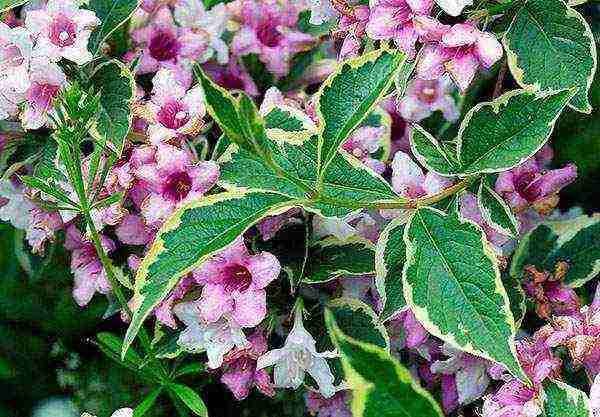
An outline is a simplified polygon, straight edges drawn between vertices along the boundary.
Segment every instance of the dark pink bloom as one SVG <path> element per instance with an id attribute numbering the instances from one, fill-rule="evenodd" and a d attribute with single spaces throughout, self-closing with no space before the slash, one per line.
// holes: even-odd
<path id="1" fill-rule="evenodd" d="M 351 392 L 347 390 L 338 391 L 330 398 L 325 398 L 318 392 L 312 390 L 308 390 L 305 398 L 306 400 L 307 411 L 312 415 L 319 417 L 351 417 L 352 415 L 350 408 Z"/>
<path id="2" fill-rule="evenodd" d="M 267 351 L 267 340 L 262 330 L 257 330 L 247 338 L 250 344 L 248 347 L 236 348 L 229 352 L 225 357 L 223 363 L 224 372 L 221 378 L 221 382 L 225 384 L 231 391 L 237 400 L 242 400 L 248 396 L 253 385 L 264 394 L 271 397 L 275 395 L 275 391 L 272 384 L 270 376 L 265 369 L 256 370 L 257 359 Z"/>

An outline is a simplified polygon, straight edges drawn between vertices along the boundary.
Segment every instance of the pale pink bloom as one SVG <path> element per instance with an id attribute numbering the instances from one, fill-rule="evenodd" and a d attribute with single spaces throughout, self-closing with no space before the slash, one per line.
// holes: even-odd
<path id="1" fill-rule="evenodd" d="M 33 48 L 33 43 L 29 31 L 22 27 L 9 28 L 5 23 L 0 22 L 0 119 L 8 118 L 7 114 L 14 115 L 15 110 L 8 111 L 2 107 L 3 97 L 11 103 L 16 103 L 19 99 L 23 97 L 29 85 L 29 65 Z"/>
<path id="2" fill-rule="evenodd" d="M 351 391 L 345 390 L 336 392 L 335 395 L 330 398 L 325 398 L 318 392 L 308 389 L 305 397 L 307 410 L 311 415 L 318 417 L 353 417 L 350 409 Z"/>
<path id="3" fill-rule="evenodd" d="M 515 211 L 520 212 L 532 207 L 542 214 L 547 214 L 551 212 L 558 202 L 557 192 L 574 181 L 577 177 L 577 167 L 573 164 L 567 164 L 564 168 L 545 170 L 535 158 L 531 158 L 511 170 L 500 173 L 496 181 L 495 189 L 508 203 Z"/>
<path id="4" fill-rule="evenodd" d="M 28 228 L 28 213 L 35 207 L 28 197 L 25 194 L 23 188 L 19 185 L 9 180 L 0 180 L 0 220 L 11 223 L 15 228 L 25 230 Z"/>
<path id="5" fill-rule="evenodd" d="M 25 26 L 32 34 L 36 40 L 36 55 L 45 56 L 53 60 L 64 58 L 81 66 L 92 59 L 92 55 L 88 50 L 88 42 L 93 29 L 101 23 L 93 11 L 81 9 L 77 2 L 70 0 L 49 0 L 44 8 L 28 11 L 25 20 Z"/>
<path id="6" fill-rule="evenodd" d="M 384 138 L 386 127 L 382 126 L 375 127 L 369 126 L 362 126 L 355 130 L 342 146 L 342 148 L 360 160 L 376 172 L 382 174 L 385 169 L 385 163 L 371 157 L 371 155 L 381 149 L 384 143 Z"/>
<path id="7" fill-rule="evenodd" d="M 432 172 L 424 173 L 423 169 L 407 154 L 399 150 L 395 155 L 391 166 L 393 171 L 392 178 L 392 185 L 395 191 L 404 197 L 417 198 L 436 193 L 451 185 L 452 181 L 446 178 L 440 176 Z"/>
<path id="8" fill-rule="evenodd" d="M 274 365 L 274 385 L 278 387 L 296 389 L 303 384 L 306 372 L 315 380 L 319 387 L 319 391 L 324 397 L 329 398 L 335 394 L 337 388 L 333 385 L 334 377 L 325 358 L 338 357 L 335 352 L 316 352 L 316 340 L 306 331 L 303 324 L 301 311 L 295 311 L 294 325 L 282 348 L 269 351 L 259 358 L 257 364 L 257 369 L 262 369 Z"/>
<path id="9" fill-rule="evenodd" d="M 418 34 L 413 24 L 413 17 L 421 15 L 429 15 L 433 7 L 433 0 L 376 0 L 371 9 L 369 21 L 367 28 L 367 33 L 371 38 L 376 40 L 393 39 L 398 48 L 407 54 L 409 59 L 413 59 L 416 52 L 415 45 L 418 39 Z"/>
<path id="10" fill-rule="evenodd" d="M 275 256 L 267 252 L 262 252 L 255 255 L 250 255 L 241 236 L 229 246 L 201 265 L 194 275 L 198 283 L 204 284 L 200 301 L 200 315 L 208 322 L 218 321 L 224 314 L 228 314 L 242 327 L 253 327 L 259 324 L 265 317 L 267 312 L 266 297 L 266 286 L 278 277 L 281 269 L 279 262 Z"/>
<path id="11" fill-rule="evenodd" d="M 73 224 L 66 229 L 65 248 L 72 252 L 71 257 L 71 270 L 74 275 L 74 281 L 73 296 L 78 305 L 82 307 L 88 304 L 96 292 L 103 294 L 107 294 L 111 291 L 111 287 L 102 264 L 98 256 L 95 248 L 92 242 L 85 237 Z M 107 253 L 114 251 L 116 247 L 113 241 L 102 235 L 101 242 L 104 249 Z"/>
<path id="12" fill-rule="evenodd" d="M 165 69 L 160 69 L 153 78 L 153 87 L 151 99 L 146 105 L 147 113 L 143 115 L 147 120 L 149 124 L 147 131 L 151 143 L 156 145 L 162 142 L 166 142 L 181 135 L 198 133 L 203 123 L 202 118 L 205 113 L 201 87 L 197 86 L 189 90 L 182 83 L 178 81 L 175 72 Z"/>
<path id="13" fill-rule="evenodd" d="M 473 80 L 477 71 L 481 68 L 488 69 L 502 57 L 503 51 L 502 46 L 493 34 L 481 31 L 471 22 L 455 24 L 454 26 L 443 25 L 433 19 L 426 17 L 416 17 L 415 26 L 423 42 L 427 42 L 420 52 L 416 68 L 417 78 L 432 80 L 439 78 L 447 72 L 462 92 L 466 91 Z"/>
<path id="14" fill-rule="evenodd" d="M 55 212 L 47 212 L 34 206 L 29 212 L 28 220 L 28 224 L 26 232 L 26 239 L 32 248 L 32 252 L 38 254 L 43 255 L 45 243 L 49 240 L 53 239 L 56 231 L 63 227 L 63 223 L 59 214 Z"/>
<path id="15" fill-rule="evenodd" d="M 232 40 L 231 47 L 232 53 L 237 56 L 241 56 L 249 54 L 257 54 L 268 70 L 277 76 L 284 76 L 289 72 L 291 58 L 297 53 L 308 50 L 314 43 L 314 38 L 310 35 L 301 32 L 295 29 L 297 23 L 299 10 L 291 1 L 280 2 L 273 0 L 242 0 L 239 19 L 241 27 Z"/>
<path id="16" fill-rule="evenodd" d="M 496 393 L 485 398 L 482 410 L 482 417 L 537 417 L 542 415 L 541 403 L 537 396 L 537 391 L 525 385 L 516 379 L 501 386 Z"/>
<path id="17" fill-rule="evenodd" d="M 202 0 L 176 0 L 173 14 L 176 21 L 183 27 L 191 28 L 194 32 L 202 35 L 206 44 L 206 49 L 196 61 L 201 63 L 206 61 L 214 56 L 219 64 L 226 64 L 229 59 L 229 53 L 228 46 L 222 38 L 226 30 L 231 14 L 225 4 L 218 4 L 214 6 L 209 10 L 205 9 L 204 4 Z"/>
<path id="18" fill-rule="evenodd" d="M 243 400 L 249 395 L 251 388 L 255 386 L 259 391 L 268 396 L 273 397 L 275 393 L 269 374 L 263 369 L 257 369 L 257 359 L 267 351 L 267 340 L 262 330 L 257 330 L 247 337 L 250 346 L 243 348 L 236 348 L 231 351 L 225 356 L 223 366 L 225 370 L 220 380 L 229 388 L 237 400 Z"/>
<path id="19" fill-rule="evenodd" d="M 173 314 L 173 305 L 184 297 L 192 288 L 197 287 L 194 277 L 190 273 L 183 278 L 179 282 L 167 297 L 155 308 L 154 313 L 157 319 L 163 324 L 172 328 L 178 328 Z"/>
<path id="20" fill-rule="evenodd" d="M 225 315 L 215 322 L 209 323 L 202 318 L 199 309 L 200 301 L 180 303 L 172 308 L 178 319 L 182 321 L 187 327 L 180 335 L 177 343 L 187 351 L 194 353 L 206 351 L 208 358 L 208 367 L 212 369 L 218 368 L 223 364 L 224 356 L 235 347 L 241 348 L 245 348 L 249 346 L 249 342 L 246 338 L 240 326 Z"/>
<path id="21" fill-rule="evenodd" d="M 115 229 L 115 233 L 121 242 L 128 245 L 144 245 L 148 243 L 152 236 L 151 230 L 147 227 L 140 216 L 133 214 L 126 214 L 121 220 Z"/>
<path id="22" fill-rule="evenodd" d="M 447 77 L 443 77 L 433 80 L 423 80 L 416 78 L 411 81 L 408 85 L 405 96 L 398 102 L 398 109 L 403 118 L 412 121 L 417 122 L 428 117 L 435 111 L 441 111 L 448 121 L 456 121 L 459 116 L 458 108 L 452 96 L 454 89 L 450 79 Z"/>
<path id="23" fill-rule="evenodd" d="M 53 110 L 54 100 L 59 94 L 61 89 L 67 86 L 67 80 L 65 75 L 57 64 L 47 61 L 42 58 L 37 58 L 32 61 L 29 75 L 30 85 L 26 92 L 25 108 L 21 116 L 23 127 L 27 129 L 37 129 L 47 125 L 49 121 L 48 114 Z"/>
<path id="24" fill-rule="evenodd" d="M 366 33 L 367 25 L 369 21 L 370 11 L 369 7 L 365 5 L 358 5 L 352 9 L 352 14 L 343 14 L 339 20 L 338 29 L 340 34 L 345 36 L 339 53 L 339 59 L 342 60 L 358 56 L 362 45 L 362 39 Z"/>
<path id="25" fill-rule="evenodd" d="M 147 225 L 153 227 L 158 226 L 180 205 L 188 201 L 199 198 L 215 184 L 219 174 L 218 165 L 211 161 L 205 161 L 193 164 L 191 155 L 185 151 L 170 145 L 165 144 L 158 147 L 155 157 L 155 161 L 141 165 L 135 172 L 137 177 L 147 191 L 141 203 L 141 212 Z"/>

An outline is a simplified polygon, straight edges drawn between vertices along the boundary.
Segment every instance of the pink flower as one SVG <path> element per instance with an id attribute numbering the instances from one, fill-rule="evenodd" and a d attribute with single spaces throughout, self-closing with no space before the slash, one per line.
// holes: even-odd
<path id="1" fill-rule="evenodd" d="M 162 142 L 166 142 L 181 135 L 191 134 L 197 134 L 202 126 L 202 117 L 206 114 L 202 94 L 201 87 L 197 86 L 189 90 L 176 78 L 176 74 L 172 70 L 160 69 L 153 78 L 153 87 L 151 100 L 145 105 L 146 111 L 143 115 L 149 123 L 147 131 L 151 143 L 156 145 Z"/>
<path id="2" fill-rule="evenodd" d="M 32 253 L 43 254 L 44 250 L 44 246 L 47 241 L 53 239 L 55 232 L 61 228 L 62 228 L 63 224 L 59 214 L 55 212 L 48 212 L 35 207 L 34 207 L 29 211 L 28 224 L 26 232 L 26 239 L 32 248 Z"/>
<path id="3" fill-rule="evenodd" d="M 406 308 L 387 323 L 389 329 L 392 346 L 395 350 L 410 349 L 418 349 L 424 346 L 425 342 L 429 339 L 429 334 L 416 318 L 410 309 Z"/>
<path id="4" fill-rule="evenodd" d="M 584 306 L 577 315 L 560 316 L 552 318 L 550 325 L 546 326 L 546 330 L 549 334 L 546 342 L 550 347 L 564 346 L 568 349 L 573 363 L 576 367 L 583 366 L 591 379 L 597 376 L 600 372 L 600 284 L 597 288 L 593 302 L 588 306 Z"/>
<path id="5" fill-rule="evenodd" d="M 309 49 L 314 42 L 313 37 L 295 29 L 298 18 L 299 8 L 294 6 L 293 2 L 269 0 L 258 1 L 252 0 L 241 0 L 241 13 L 239 17 L 242 26 L 233 39 L 231 45 L 232 53 L 237 56 L 241 56 L 256 53 L 269 71 L 278 76 L 285 76 L 289 71 L 291 58 L 298 53 Z"/>
<path id="6" fill-rule="evenodd" d="M 379 40 L 388 39 L 393 39 L 400 50 L 406 53 L 410 60 L 414 58 L 416 52 L 415 45 L 418 39 L 418 34 L 413 24 L 413 17 L 420 15 L 429 15 L 433 7 L 433 0 L 376 0 L 372 7 L 369 20 L 367 27 L 367 34 L 373 39 Z"/>
<path id="7" fill-rule="evenodd" d="M 73 291 L 73 296 L 78 305 L 82 307 L 88 304 L 95 293 L 107 294 L 111 291 L 111 286 L 107 279 L 106 274 L 101 262 L 98 257 L 96 250 L 92 242 L 87 239 L 73 224 L 66 229 L 66 235 L 65 248 L 72 252 L 71 267 L 75 279 Z M 114 251 L 116 247 L 113 241 L 104 236 L 101 236 L 102 246 L 107 253 Z"/>
<path id="8" fill-rule="evenodd" d="M 382 148 L 384 142 L 384 138 L 386 127 L 382 126 L 375 127 L 369 126 L 364 126 L 355 130 L 343 145 L 343 149 L 345 150 L 360 160 L 376 172 L 382 174 L 385 169 L 385 164 L 377 159 L 371 157 L 371 153 L 372 155 Z"/>
<path id="9" fill-rule="evenodd" d="M 195 278 L 190 274 L 181 279 L 175 288 L 171 292 L 167 298 L 165 299 L 155 308 L 154 313 L 158 320 L 163 324 L 172 328 L 177 328 L 177 325 L 173 316 L 173 307 L 174 303 L 182 299 L 190 290 L 196 286 Z"/>
<path id="10" fill-rule="evenodd" d="M 331 398 L 325 398 L 320 393 L 313 390 L 308 390 L 305 397 L 307 410 L 310 414 L 319 417 L 353 417 L 350 408 L 351 392 L 346 390 L 336 392 Z"/>
<path id="11" fill-rule="evenodd" d="M 126 54 L 126 60 L 131 61 L 141 52 L 140 61 L 136 69 L 137 74 L 142 74 L 155 72 L 162 68 L 169 69 L 175 71 L 179 80 L 186 86 L 190 84 L 192 79 L 191 70 L 192 63 L 206 53 L 208 46 L 206 36 L 191 29 L 176 26 L 169 8 L 165 6 L 158 9 L 153 15 L 153 20 L 144 26 L 131 31 L 131 37 L 137 50 Z"/>
<path id="12" fill-rule="evenodd" d="M 516 379 L 501 386 L 496 393 L 485 398 L 482 410 L 482 417 L 536 417 L 542 415 L 542 410 L 539 403 L 536 390 L 525 385 Z"/>
<path id="13" fill-rule="evenodd" d="M 33 48 L 33 43 L 29 31 L 22 27 L 11 28 L 0 21 L 0 119 L 4 119 L 16 113 L 16 104 L 23 98 L 26 91 L 29 86 L 29 80 L 28 71 Z M 3 101 L 7 101 L 10 106 L 3 105 Z"/>
<path id="14" fill-rule="evenodd" d="M 128 245 L 144 245 L 148 243 L 152 236 L 151 230 L 147 227 L 140 216 L 133 214 L 127 214 L 122 218 L 120 223 L 115 229 L 115 233 L 121 242 Z"/>
<path id="15" fill-rule="evenodd" d="M 256 85 L 246 70 L 239 66 L 235 60 L 230 60 L 228 66 L 221 66 L 210 63 L 203 64 L 204 71 L 212 78 L 212 80 L 222 87 L 228 90 L 235 90 L 244 91 L 252 96 L 258 96 L 260 93 Z"/>
<path id="16" fill-rule="evenodd" d="M 52 111 L 55 97 L 57 97 L 61 89 L 67 85 L 67 80 L 65 75 L 57 64 L 37 58 L 32 62 L 29 74 L 30 85 L 26 93 L 25 109 L 21 116 L 23 127 L 27 129 L 38 129 L 48 123 L 48 112 Z"/>
<path id="17" fill-rule="evenodd" d="M 353 8 L 349 11 L 341 16 L 338 26 L 339 34 L 346 34 L 339 53 L 339 60 L 342 60 L 358 56 L 362 45 L 361 39 L 366 35 L 367 25 L 369 21 L 370 11 L 369 7 L 365 5 L 363 6 L 360 5 Z"/>
<path id="18" fill-rule="evenodd" d="M 35 207 L 28 197 L 24 193 L 23 189 L 20 185 L 16 184 L 9 180 L 0 180 L 0 220 L 9 222 L 16 228 L 25 230 L 28 226 L 28 217 L 26 214 Z"/>
<path id="19" fill-rule="evenodd" d="M 421 168 L 413 160 L 409 155 L 399 150 L 394 156 L 392 164 L 392 186 L 399 194 L 405 197 L 416 198 L 435 193 L 453 184 L 449 179 L 440 176 L 432 172 L 425 174 Z"/>
<path id="20" fill-rule="evenodd" d="M 264 394 L 271 397 L 275 395 L 270 376 L 264 369 L 257 370 L 257 359 L 267 351 L 267 340 L 264 334 L 261 330 L 257 330 L 247 338 L 250 346 L 243 348 L 236 348 L 228 353 L 224 359 L 223 367 L 226 369 L 221 377 L 221 382 L 225 384 L 231 391 L 237 400 L 243 400 L 248 396 L 252 387 L 255 386 Z"/>
<path id="21" fill-rule="evenodd" d="M 205 284 L 201 295 L 200 314 L 208 322 L 214 322 L 227 313 L 242 327 L 253 327 L 259 324 L 265 317 L 267 312 L 265 287 L 279 276 L 281 267 L 276 257 L 268 252 L 262 252 L 256 255 L 250 255 L 241 236 L 228 247 L 200 266 L 195 276 L 198 283 Z"/>
<path id="22" fill-rule="evenodd" d="M 198 163 L 193 163 L 189 154 L 185 151 L 173 146 L 165 144 L 158 146 L 154 161 L 141 165 L 136 171 L 136 175 L 141 181 L 147 190 L 147 194 L 141 203 L 141 211 L 147 225 L 154 227 L 160 225 L 180 204 L 202 196 L 215 184 L 219 174 L 218 166 L 213 161 L 206 161 Z"/>
<path id="23" fill-rule="evenodd" d="M 300 208 L 293 208 L 279 215 L 271 216 L 264 219 L 257 224 L 257 227 L 264 241 L 269 240 L 275 236 L 278 231 L 285 226 L 295 224 L 302 223 L 298 217 L 302 212 Z"/>
<path id="24" fill-rule="evenodd" d="M 520 212 L 532 206 L 542 214 L 547 214 L 552 211 L 558 202 L 557 194 L 562 188 L 571 183 L 577 178 L 577 167 L 573 164 L 568 164 L 563 168 L 545 171 L 536 159 L 530 158 L 517 167 L 499 174 L 495 187 L 496 191 L 502 196 L 515 211 Z"/>
<path id="25" fill-rule="evenodd" d="M 456 121 L 459 116 L 458 108 L 451 94 L 454 89 L 450 81 L 446 76 L 439 79 L 433 80 L 423 80 L 416 78 L 412 80 L 409 84 L 405 95 L 398 104 L 399 111 L 403 118 L 409 120 L 417 122 L 428 117 L 435 111 L 441 111 L 446 119 L 450 121 Z"/>
<path id="26" fill-rule="evenodd" d="M 502 57 L 503 51 L 501 45 L 494 35 L 481 31 L 471 22 L 456 24 L 452 26 L 443 25 L 433 19 L 425 17 L 416 17 L 415 26 L 423 42 L 428 42 L 421 51 L 416 68 L 417 77 L 428 80 L 439 79 L 445 72 L 450 75 L 461 91 L 465 91 L 471 83 L 478 69 L 483 68 L 488 69 L 498 60 Z"/>
<path id="27" fill-rule="evenodd" d="M 25 25 L 36 39 L 36 54 L 48 57 L 53 60 L 64 58 L 81 66 L 92 59 L 92 55 L 87 48 L 89 39 L 93 29 L 101 23 L 94 12 L 80 8 L 77 2 L 70 0 L 49 0 L 45 7 L 37 10 L 31 10 L 26 14 Z"/>

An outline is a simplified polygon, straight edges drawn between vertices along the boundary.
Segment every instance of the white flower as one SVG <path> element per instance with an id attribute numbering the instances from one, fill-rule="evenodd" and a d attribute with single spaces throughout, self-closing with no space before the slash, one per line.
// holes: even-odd
<path id="1" fill-rule="evenodd" d="M 296 311 L 293 329 L 289 334 L 283 348 L 269 351 L 259 358 L 257 362 L 257 370 L 274 365 L 274 386 L 279 387 L 296 389 L 303 383 L 306 371 L 318 383 L 320 392 L 324 397 L 329 398 L 335 394 L 334 377 L 325 359 L 338 356 L 333 352 L 317 353 L 315 339 L 307 332 L 303 325 L 301 311 Z"/>
<path id="2" fill-rule="evenodd" d="M 133 415 L 133 409 L 129 408 L 122 408 L 117 410 L 110 416 L 113 417 L 132 417 Z M 88 413 L 84 413 L 80 416 L 83 417 L 97 417 Z"/>
<path id="3" fill-rule="evenodd" d="M 27 229 L 29 217 L 29 212 L 34 206 L 32 202 L 26 197 L 22 190 L 16 186 L 9 180 L 0 181 L 0 220 L 10 222 L 15 228 L 22 229 Z"/>
<path id="4" fill-rule="evenodd" d="M 225 4 L 221 3 L 213 7 L 207 11 L 204 6 L 202 0 L 178 0 L 174 8 L 174 18 L 181 26 L 198 30 L 207 38 L 207 50 L 198 62 L 202 63 L 210 59 L 216 53 L 216 59 L 220 64 L 224 64 L 228 62 L 229 54 L 228 46 L 222 38 L 231 16 L 229 10 Z"/>
<path id="5" fill-rule="evenodd" d="M 439 7 L 440 7 L 448 14 L 452 16 L 459 16 L 465 7 L 473 4 L 473 0 L 435 0 Z"/>
<path id="6" fill-rule="evenodd" d="M 172 310 L 176 315 L 187 327 L 180 335 L 177 343 L 189 352 L 197 352 L 206 351 L 208 358 L 208 367 L 212 369 L 218 368 L 222 365 L 224 356 L 234 347 L 244 348 L 249 346 L 249 343 L 240 327 L 225 315 L 217 321 L 213 323 L 208 323 L 201 318 L 199 311 L 199 302 L 178 303 Z"/>

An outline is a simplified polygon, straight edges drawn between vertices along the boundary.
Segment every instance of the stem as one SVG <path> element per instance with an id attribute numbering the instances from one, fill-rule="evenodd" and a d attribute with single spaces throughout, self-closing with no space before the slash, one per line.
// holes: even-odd
<path id="1" fill-rule="evenodd" d="M 506 60 L 503 60 L 503 61 L 500 68 L 498 76 L 493 93 L 492 98 L 493 99 L 497 98 L 500 94 L 502 92 L 502 88 L 504 83 L 504 80 L 507 73 L 508 68 L 508 64 Z"/>

